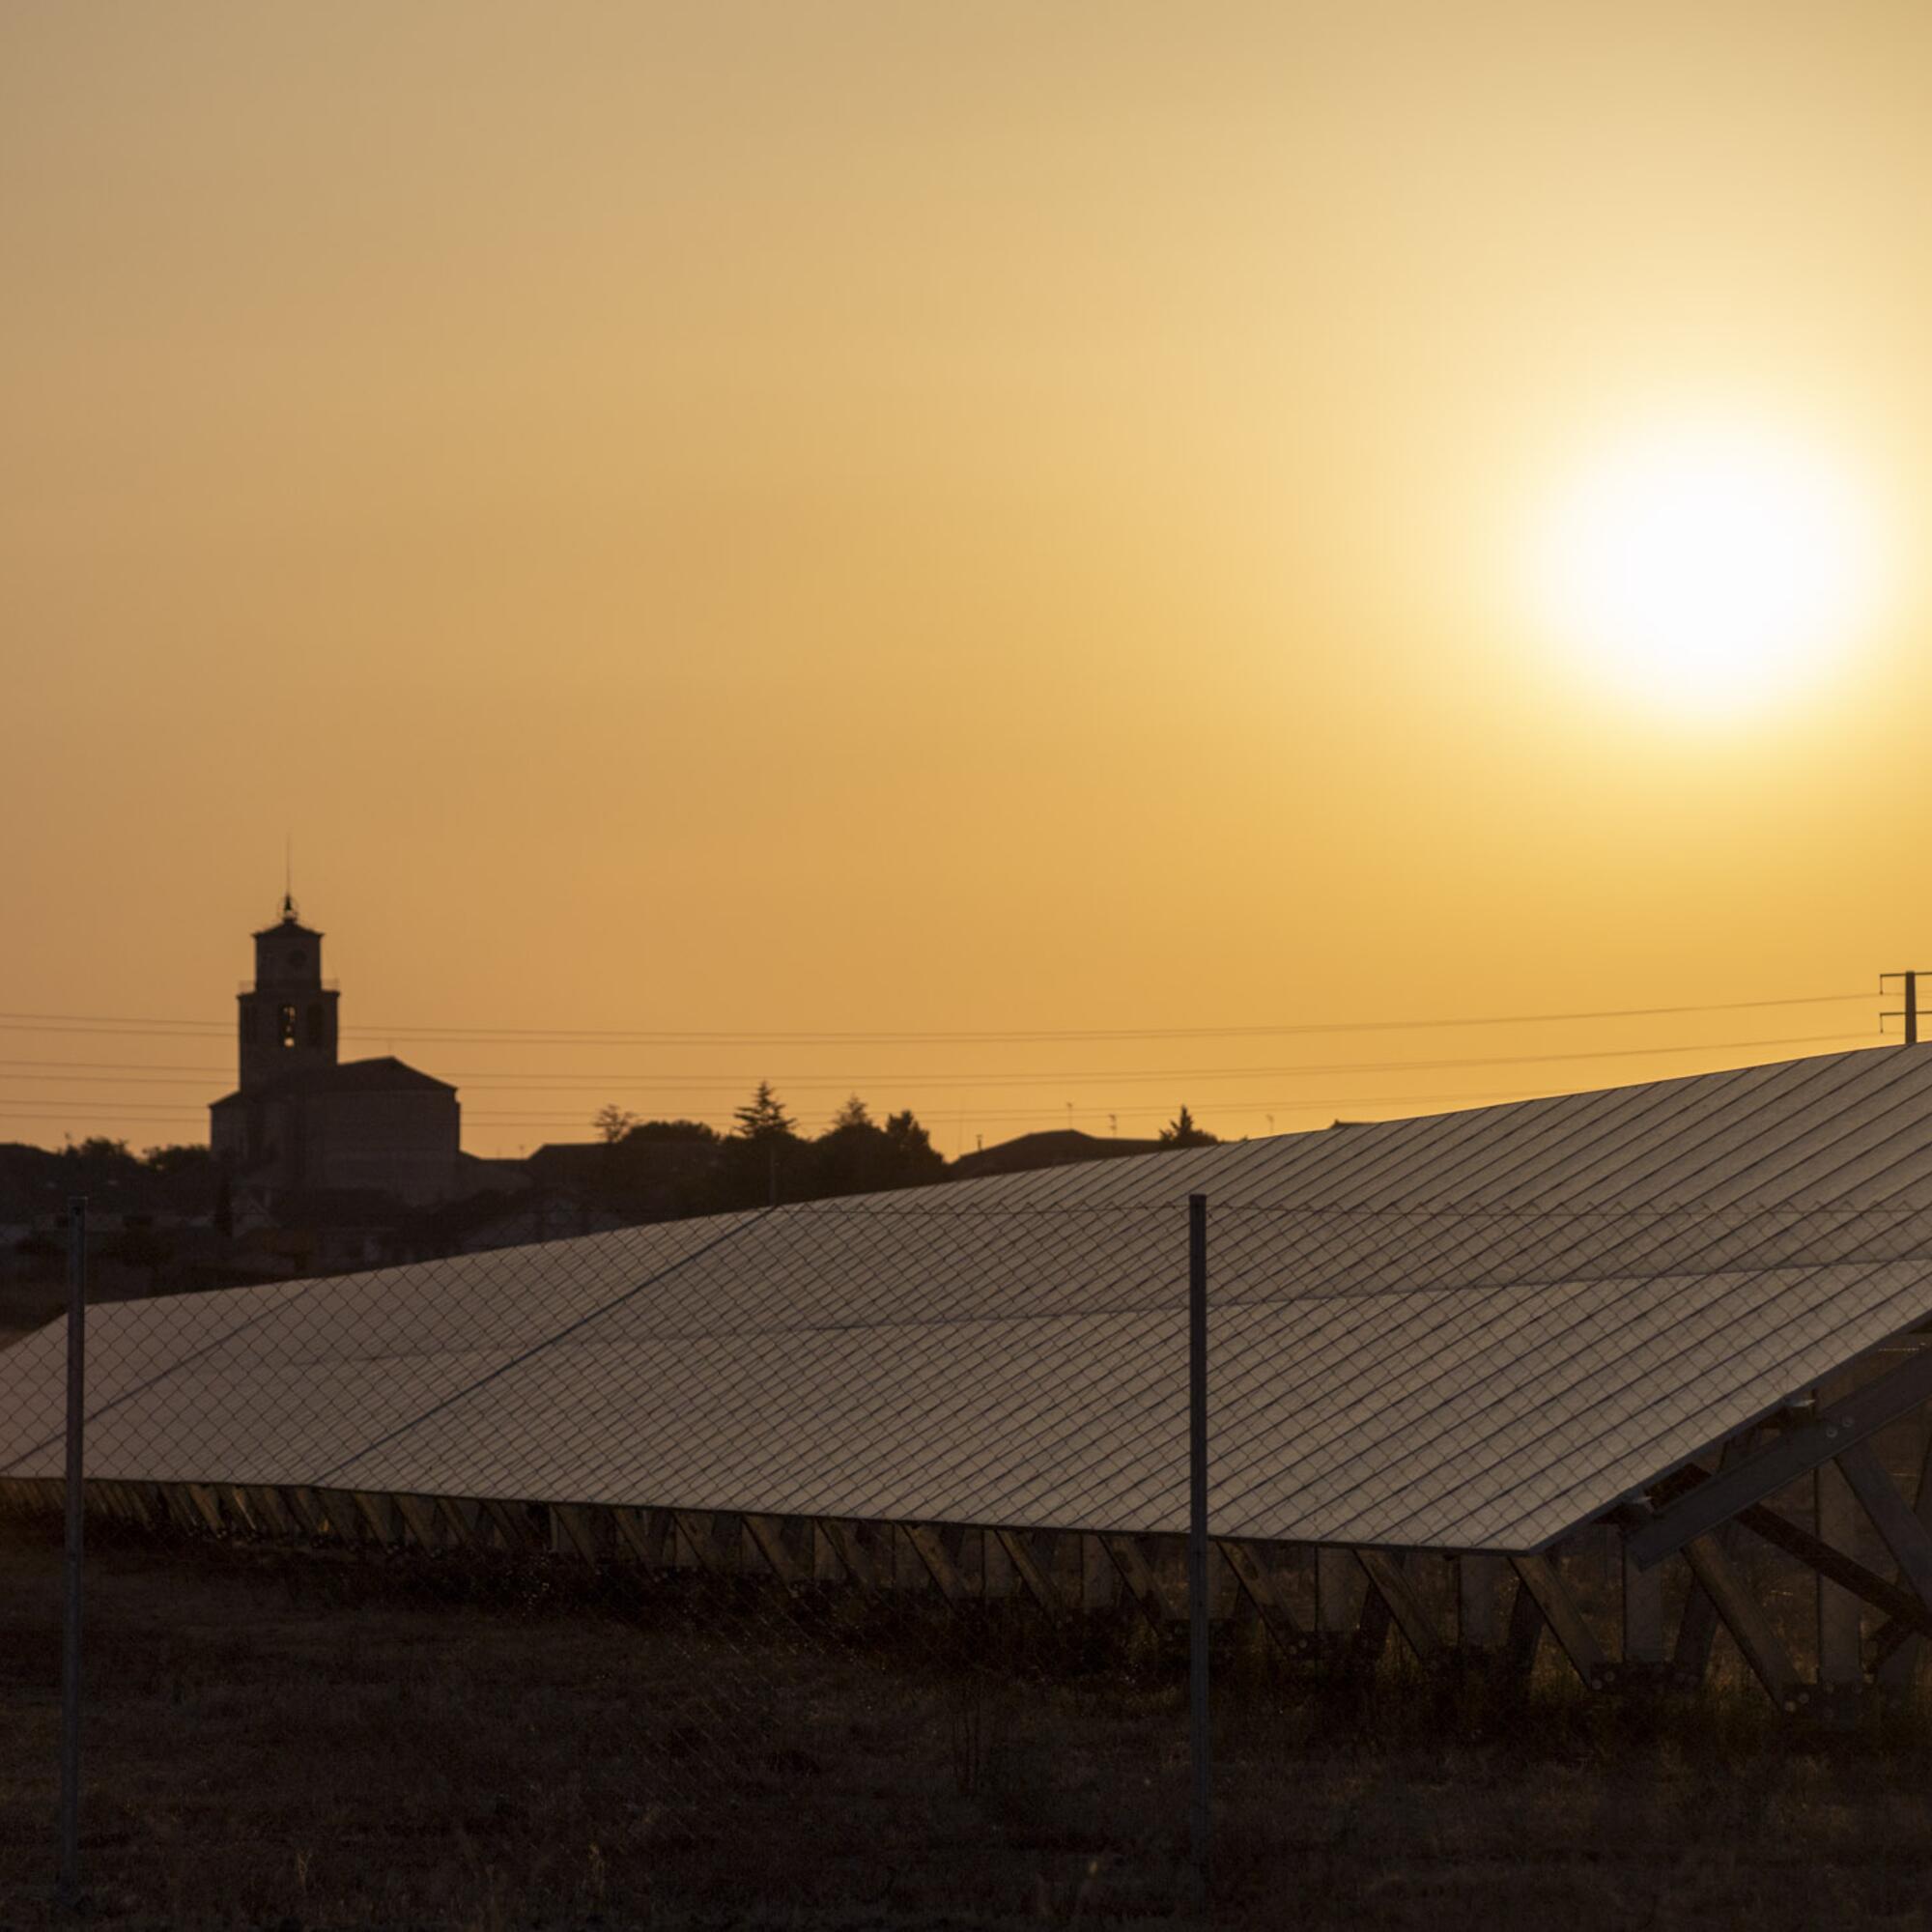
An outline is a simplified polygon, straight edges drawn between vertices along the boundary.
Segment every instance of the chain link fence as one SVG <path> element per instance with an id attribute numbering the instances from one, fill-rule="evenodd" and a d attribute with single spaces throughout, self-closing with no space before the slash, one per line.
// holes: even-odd
<path id="1" fill-rule="evenodd" d="M 1465 1734 L 1540 1697 L 1573 1730 L 1596 1692 L 1758 1669 L 1682 1564 L 1637 1575 L 1601 1492 L 1605 1468 L 1649 1455 L 1651 1474 L 1716 1447 L 1685 1372 L 1648 1407 L 1616 1395 L 1708 1355 L 1713 1387 L 1768 1387 L 1822 1334 L 1871 1345 L 1907 1324 L 1932 1214 L 1693 1207 L 1425 1211 L 905 1195 L 674 1223 L 336 1278 L 89 1308 L 84 1362 L 58 1322 L 0 1352 L 0 1498 L 10 1510 L 13 1631 L 51 1635 L 77 1603 L 78 1516 L 64 1579 L 49 1527 L 85 1497 L 87 1616 L 65 1728 L 51 1693 L 28 1712 L 0 1810 L 0 1874 L 20 1896 L 186 1922 L 505 1924 L 873 1909 L 893 1923 L 952 1912 L 1131 1920 L 1293 1898 L 1332 1904 L 1367 1798 L 1354 1773 L 1308 1788 L 1308 1752 L 1416 1726 Z M 1831 1677 L 1824 1615 L 1789 1579 L 1752 1572 L 1796 1685 Z M 1908 1491 L 1923 1447 L 1916 1418 L 1881 1443 Z M 1778 1505 L 1822 1526 L 1834 1503 L 1808 1479 Z M 85 1417 L 84 1487 L 71 1479 L 70 1415 Z M 1868 1534 L 1854 1553 L 1875 1575 L 1888 1561 Z M 1547 1523 L 1580 1529 L 1536 1559 Z"/>

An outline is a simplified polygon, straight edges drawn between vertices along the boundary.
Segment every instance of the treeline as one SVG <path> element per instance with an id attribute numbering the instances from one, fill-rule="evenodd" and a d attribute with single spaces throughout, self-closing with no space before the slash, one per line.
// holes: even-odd
<path id="1" fill-rule="evenodd" d="M 93 1136 L 56 1150 L 16 1143 L 0 1144 L 0 1223 L 14 1217 L 62 1212 L 69 1196 L 85 1195 L 97 1210 L 134 1215 L 146 1213 L 204 1214 L 212 1208 L 218 1186 L 217 1173 L 207 1145 L 153 1146 L 136 1154 L 126 1140 Z"/>
<path id="2" fill-rule="evenodd" d="M 601 1110 L 595 1121 L 600 1142 L 591 1171 L 572 1178 L 589 1184 L 601 1205 L 613 1208 L 680 1216 L 921 1186 L 945 1179 L 946 1162 L 911 1110 L 890 1114 L 880 1123 L 856 1094 L 841 1107 L 827 1129 L 817 1136 L 804 1136 L 769 1084 L 762 1082 L 752 1098 L 735 1112 L 733 1131 L 724 1135 L 702 1122 L 644 1121 L 613 1105 Z"/>
<path id="3" fill-rule="evenodd" d="M 704 1122 L 686 1120 L 647 1121 L 612 1104 L 594 1117 L 599 1145 L 550 1150 L 554 1164 L 548 1172 L 541 1156 L 529 1163 L 535 1179 L 573 1187 L 609 1210 L 656 1220 L 929 1185 L 948 1177 L 948 1164 L 910 1109 L 876 1122 L 865 1101 L 854 1094 L 818 1136 L 803 1136 L 769 1083 L 761 1083 L 751 1099 L 735 1111 L 733 1131 L 722 1133 Z M 1202 1128 L 1184 1104 L 1159 1135 L 1157 1145 L 1176 1149 L 1214 1145 L 1217 1137 Z"/>

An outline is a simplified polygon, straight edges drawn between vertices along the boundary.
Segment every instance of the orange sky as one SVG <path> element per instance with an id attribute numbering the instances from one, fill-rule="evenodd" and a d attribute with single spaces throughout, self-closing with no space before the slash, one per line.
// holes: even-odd
<path id="1" fill-rule="evenodd" d="M 919 1110 L 947 1151 L 1043 1123 L 1149 1132 L 1181 1101 L 1230 1134 L 1782 1056 L 1760 1039 L 1873 1039 L 1878 972 L 1927 963 L 1922 536 L 1932 503 L 1931 11 L 1899 5 L 13 5 L 0 12 L 0 633 L 7 653 L 0 1138 L 198 1139 L 232 1066 L 232 995 L 280 887 L 284 835 L 356 1038 L 459 1082 L 473 1151 L 579 1136 L 601 1101 L 719 1119 L 764 1073 L 815 1128 L 846 1092 Z M 1901 559 L 1884 618 L 1803 699 L 1713 721 L 1644 705 L 1523 616 L 1516 580 L 1539 504 L 1620 423 L 1684 411 L 1738 412 L 1829 445 L 1871 483 Z M 1838 1006 L 1404 1034 L 1095 1041 L 518 1042 L 507 1030 L 800 1035 L 1142 1031 L 1624 1009 L 1842 993 Z M 177 1034 L 47 1030 L 50 1013 L 185 1022 Z M 1374 1071 L 1380 1064 L 1614 1050 L 1621 1058 Z"/>

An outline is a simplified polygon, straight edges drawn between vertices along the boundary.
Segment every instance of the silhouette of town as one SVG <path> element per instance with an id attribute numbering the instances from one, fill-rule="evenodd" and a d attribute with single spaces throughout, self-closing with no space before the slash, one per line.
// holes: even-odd
<path id="1" fill-rule="evenodd" d="M 856 1094 L 818 1136 L 804 1135 L 770 1084 L 760 1084 L 737 1110 L 729 1133 L 691 1119 L 643 1119 L 612 1102 L 586 1118 L 584 1138 L 541 1145 L 522 1159 L 484 1158 L 463 1151 L 458 1088 L 391 1055 L 346 1061 L 339 1056 L 341 989 L 324 976 L 324 932 L 303 921 L 292 893 L 285 893 L 276 919 L 253 934 L 255 978 L 237 994 L 236 1087 L 210 1103 L 208 1142 L 133 1147 L 100 1135 L 56 1149 L 0 1143 L 0 1332 L 31 1326 L 50 1314 L 63 1290 L 65 1204 L 75 1194 L 89 1198 L 94 1295 L 103 1299 L 194 1292 L 409 1263 L 673 1219 L 1212 1144 L 1184 1105 L 1156 1139 L 1099 1137 L 1069 1128 L 1035 1132 L 946 1161 L 910 1109 L 877 1119 Z"/>

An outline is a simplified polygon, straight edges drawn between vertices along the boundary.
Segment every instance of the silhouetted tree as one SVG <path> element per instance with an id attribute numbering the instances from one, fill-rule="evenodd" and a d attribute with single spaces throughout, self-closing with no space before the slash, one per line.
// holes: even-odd
<path id="1" fill-rule="evenodd" d="M 804 1198 L 807 1186 L 801 1143 L 795 1132 L 795 1122 L 785 1112 L 769 1082 L 760 1082 L 752 1099 L 734 1111 L 736 1130 L 720 1149 L 720 1197 L 716 1205 L 725 1208 L 748 1208 L 781 1200 Z"/>
<path id="2" fill-rule="evenodd" d="M 884 1131 L 894 1151 L 895 1166 L 903 1177 L 898 1185 L 922 1184 L 942 1178 L 946 1165 L 945 1159 L 932 1145 L 927 1131 L 909 1109 L 888 1116 Z"/>
<path id="3" fill-rule="evenodd" d="M 211 1148 L 204 1144 L 170 1144 L 144 1149 L 140 1157 L 142 1164 L 157 1175 L 173 1177 L 205 1169 L 213 1162 Z"/>
<path id="4" fill-rule="evenodd" d="M 639 1116 L 611 1102 L 599 1109 L 593 1120 L 593 1124 L 601 1140 L 608 1145 L 613 1145 L 623 1140 L 639 1124 Z"/>
<path id="5" fill-rule="evenodd" d="M 706 1122 L 687 1120 L 639 1122 L 632 1126 L 625 1138 L 628 1143 L 668 1142 L 716 1144 L 723 1138 Z"/>
<path id="6" fill-rule="evenodd" d="M 795 1122 L 785 1114 L 769 1082 L 761 1081 L 751 1101 L 734 1111 L 738 1137 L 751 1142 L 794 1136 Z"/>
<path id="7" fill-rule="evenodd" d="M 1160 1145 L 1179 1148 L 1191 1148 L 1219 1145 L 1219 1137 L 1198 1126 L 1186 1105 L 1182 1104 L 1175 1121 L 1161 1129 L 1158 1138 Z"/>
<path id="8" fill-rule="evenodd" d="M 942 1176 L 945 1163 L 910 1111 L 890 1116 L 883 1129 L 872 1122 L 867 1109 L 855 1096 L 840 1112 L 832 1127 L 812 1145 L 810 1174 L 813 1194 L 827 1196 L 888 1190 L 922 1184 Z"/>

